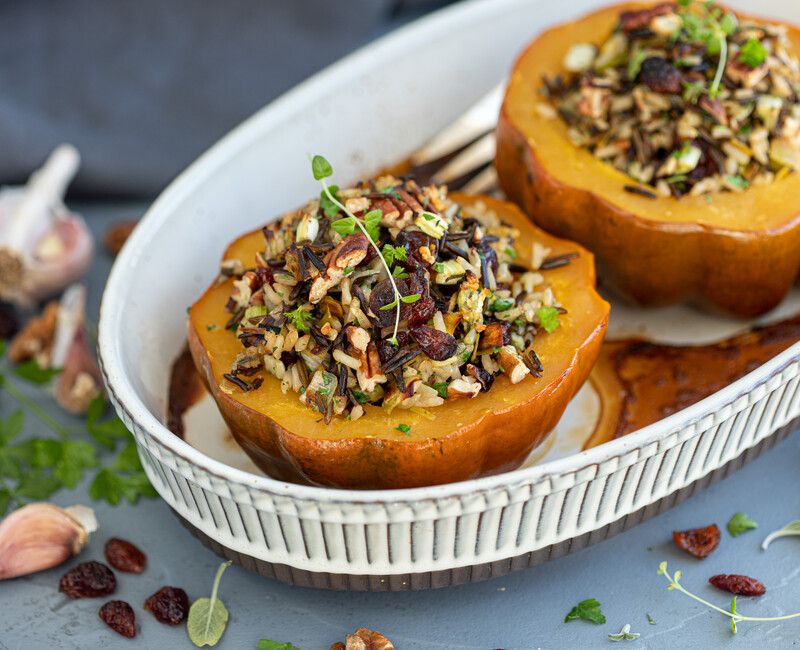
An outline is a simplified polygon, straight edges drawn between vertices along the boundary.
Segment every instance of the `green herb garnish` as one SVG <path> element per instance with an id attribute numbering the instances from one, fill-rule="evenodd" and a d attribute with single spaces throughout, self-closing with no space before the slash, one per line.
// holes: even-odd
<path id="1" fill-rule="evenodd" d="M 749 187 L 749 183 L 746 179 L 739 175 L 729 175 L 725 177 L 731 184 L 742 189 L 745 189 Z"/>
<path id="2" fill-rule="evenodd" d="M 642 64 L 648 56 L 645 50 L 637 49 L 631 56 L 628 65 L 627 74 L 629 80 L 635 80 L 638 76 L 640 72 Z"/>
<path id="3" fill-rule="evenodd" d="M 751 37 L 742 45 L 739 55 L 739 60 L 743 63 L 751 68 L 755 68 L 761 65 L 766 59 L 767 55 L 767 51 L 757 38 Z"/>
<path id="4" fill-rule="evenodd" d="M 607 618 L 602 614 L 600 602 L 593 598 L 582 601 L 571 610 L 564 619 L 564 623 L 576 620 L 586 620 L 596 624 L 604 624 Z"/>
<path id="5" fill-rule="evenodd" d="M 356 221 L 355 217 L 347 217 L 338 220 L 331 223 L 331 228 L 338 234 L 343 237 L 354 234 L 356 227 Z"/>
<path id="6" fill-rule="evenodd" d="M 335 205 L 346 214 L 348 218 L 352 218 L 355 225 L 370 239 L 370 243 L 378 254 L 392 286 L 397 306 L 393 334 L 391 339 L 396 341 L 400 317 L 400 310 L 398 301 L 400 294 L 390 268 L 376 243 L 380 235 L 380 226 L 382 215 L 381 210 L 372 210 L 364 216 L 364 224 L 359 220 L 331 193 L 330 188 L 324 179 L 333 174 L 331 164 L 323 156 L 315 155 L 312 159 L 312 171 L 315 179 L 321 181 L 323 191 L 331 201 Z"/>
<path id="7" fill-rule="evenodd" d="M 554 307 L 542 307 L 535 311 L 540 325 L 546 332 L 551 333 L 557 329 L 560 325 L 559 316 L 559 311 Z"/>
<path id="8" fill-rule="evenodd" d="M 681 593 L 729 618 L 732 632 L 737 634 L 737 624 L 742 621 L 781 621 L 800 617 L 800 612 L 783 616 L 773 617 L 752 617 L 741 614 L 737 610 L 737 598 L 733 596 L 728 610 L 719 607 L 688 591 L 680 582 L 683 575 L 682 571 L 677 570 L 671 575 L 668 571 L 668 564 L 664 560 L 659 566 L 658 575 L 664 575 L 668 582 L 667 588 Z"/>
<path id="9" fill-rule="evenodd" d="M 657 623 L 655 619 L 648 613 L 646 614 L 647 620 L 649 625 L 656 625 Z"/>
<path id="10" fill-rule="evenodd" d="M 338 215 L 339 209 L 335 203 L 329 199 L 324 190 L 320 194 L 320 207 L 328 217 L 332 218 Z M 332 185 L 328 188 L 334 197 L 338 198 L 338 193 L 339 187 L 336 185 Z"/>
<path id="11" fill-rule="evenodd" d="M 197 647 L 217 645 L 225 630 L 229 616 L 228 612 L 224 604 L 217 596 L 221 578 L 226 568 L 231 565 L 231 560 L 220 564 L 214 579 L 210 598 L 203 597 L 196 600 L 191 605 L 187 621 L 187 632 L 190 639 Z"/>
<path id="12" fill-rule="evenodd" d="M 61 369 L 49 368 L 42 368 L 33 360 L 29 360 L 14 366 L 14 373 L 19 377 L 31 383 L 39 385 L 43 385 L 48 383 L 61 372 Z"/>
<path id="13" fill-rule="evenodd" d="M 299 650 L 301 649 L 288 642 L 279 642 L 271 640 L 266 639 L 262 639 L 258 641 L 257 650 Z"/>
<path id="14" fill-rule="evenodd" d="M 433 384 L 433 387 L 443 399 L 446 399 L 447 397 L 448 382 L 438 382 Z"/>
<path id="15" fill-rule="evenodd" d="M 401 432 L 407 435 L 410 435 L 411 428 L 408 424 L 400 423 L 396 428 L 396 430 Z"/>
<path id="16" fill-rule="evenodd" d="M 630 630 L 631 627 L 630 624 L 625 624 L 618 634 L 609 633 L 608 636 L 609 640 L 614 641 L 620 641 L 633 640 L 637 639 L 641 635 L 638 633 L 632 633 Z"/>
<path id="17" fill-rule="evenodd" d="M 387 264 L 391 266 L 397 261 L 405 261 L 407 258 L 406 249 L 402 246 L 394 246 L 390 244 L 385 244 L 381 252 Z"/>
<path id="18" fill-rule="evenodd" d="M 81 440 L 76 435 L 76 428 L 65 426 L 52 417 L 41 405 L 22 391 L 0 365 L 0 390 L 19 403 L 22 408 L 13 411 L 5 418 L 0 418 L 0 515 L 31 500 L 44 500 L 63 488 L 73 489 L 82 481 L 89 470 L 97 470 L 89 491 L 91 498 L 104 500 L 115 506 L 123 496 L 133 503 L 141 496 L 157 496 L 141 466 L 133 439 L 119 418 L 113 417 L 105 419 L 106 403 L 103 395 L 99 396 L 90 404 L 83 429 L 89 433 L 91 440 Z M 37 418 L 55 437 L 38 436 L 21 440 L 25 425 L 26 411 Z M 35 385 L 41 385 L 52 379 L 52 373 L 42 373 L 38 367 L 26 365 L 26 370 L 15 374 Z M 106 467 L 100 467 L 104 455 L 116 451 L 120 441 L 128 441 L 121 451 Z M 117 492 L 106 487 L 108 481 L 123 485 Z M 0 340 L 0 358 L 4 356 L 6 344 Z"/>
<path id="19" fill-rule="evenodd" d="M 489 311 L 493 312 L 497 312 L 506 311 L 515 305 L 515 300 L 508 298 L 498 298 L 489 304 Z"/>
<path id="20" fill-rule="evenodd" d="M 297 330 L 299 332 L 310 332 L 310 323 L 312 319 L 312 313 L 301 306 L 294 310 L 286 313 L 285 316 L 290 320 Z"/>
<path id="21" fill-rule="evenodd" d="M 741 512 L 736 512 L 730 519 L 727 524 L 727 529 L 731 536 L 735 537 L 749 530 L 757 528 L 758 524 L 747 515 Z"/>

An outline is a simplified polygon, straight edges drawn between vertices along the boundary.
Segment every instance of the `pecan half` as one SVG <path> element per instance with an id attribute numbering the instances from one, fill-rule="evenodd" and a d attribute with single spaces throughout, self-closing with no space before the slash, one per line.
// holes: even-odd
<path id="1" fill-rule="evenodd" d="M 344 271 L 349 267 L 354 268 L 364 260 L 370 247 L 367 237 L 362 233 L 357 233 L 346 237 L 332 250 L 328 254 L 325 259 L 327 267 L 326 272 L 315 279 L 312 284 L 309 294 L 309 301 L 314 304 L 318 303 L 323 299 L 330 289 L 337 285 L 344 276 Z"/>
<path id="2" fill-rule="evenodd" d="M 330 650 L 394 650 L 395 647 L 391 641 L 381 633 L 365 628 L 359 628 L 352 634 L 347 634 L 345 643 L 338 642 L 331 645 Z"/>

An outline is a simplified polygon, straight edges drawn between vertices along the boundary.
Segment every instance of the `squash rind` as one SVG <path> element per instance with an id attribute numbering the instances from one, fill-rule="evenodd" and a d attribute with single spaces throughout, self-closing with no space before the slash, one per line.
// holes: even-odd
<path id="1" fill-rule="evenodd" d="M 500 184 L 509 199 L 517 203 L 545 230 L 583 244 L 596 254 L 601 283 L 640 304 L 654 306 L 691 300 L 744 318 L 764 313 L 779 303 L 791 287 L 800 271 L 800 174 L 793 174 L 771 185 L 751 188 L 740 194 L 717 194 L 709 206 L 704 197 L 658 198 L 654 200 L 624 192 L 623 186 L 632 180 L 566 139 L 566 126 L 557 118 L 548 120 L 534 109 L 541 75 L 559 71 L 561 59 L 574 40 L 592 40 L 610 32 L 620 10 L 648 5 L 628 3 L 608 7 L 544 32 L 532 42 L 515 63 L 498 122 L 496 163 Z M 789 26 L 789 37 L 800 51 L 800 29 Z"/>
<path id="2" fill-rule="evenodd" d="M 390 416 L 379 408 L 367 406 L 367 415 L 352 423 L 335 418 L 331 425 L 320 424 L 319 416 L 298 401 L 296 393 L 281 394 L 278 380 L 268 375 L 258 391 L 225 393 L 219 384 L 237 350 L 238 341 L 221 327 L 209 330 L 208 324 L 219 324 L 225 316 L 223 307 L 230 282 L 211 286 L 191 309 L 188 330 L 190 351 L 203 379 L 235 439 L 256 464 L 273 477 L 289 481 L 347 488 L 402 488 L 447 483 L 515 469 L 554 427 L 570 400 L 584 382 L 598 354 L 607 323 L 609 306 L 596 292 L 593 258 L 590 252 L 537 230 L 515 206 L 484 197 L 472 198 L 455 196 L 461 202 L 481 200 L 523 231 L 520 241 L 529 247 L 533 238 L 553 248 L 554 254 L 578 250 L 581 255 L 568 266 L 547 272 L 552 284 L 565 286 L 557 294 L 570 313 L 562 317 L 562 327 L 551 335 L 543 335 L 540 354 L 546 370 L 542 379 L 528 378 L 513 386 L 505 376 L 498 377 L 492 390 L 472 400 L 460 400 L 430 409 L 433 422 L 416 413 L 396 408 Z M 255 250 L 261 237 L 258 230 L 234 241 L 224 257 L 243 256 Z M 400 422 L 411 425 L 410 436 L 395 430 Z"/>

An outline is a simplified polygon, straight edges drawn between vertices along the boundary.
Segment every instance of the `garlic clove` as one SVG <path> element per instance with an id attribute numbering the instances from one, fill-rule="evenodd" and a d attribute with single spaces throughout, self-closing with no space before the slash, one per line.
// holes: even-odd
<path id="1" fill-rule="evenodd" d="M 84 275 L 92 259 L 94 249 L 93 238 L 84 221 L 80 216 L 67 211 L 61 202 L 67 186 L 77 171 L 80 160 L 77 150 L 69 145 L 61 145 L 50 156 L 44 166 L 33 174 L 25 187 L 4 188 L 0 193 L 0 297 L 26 306 L 54 294 Z"/>
<path id="2" fill-rule="evenodd" d="M 50 366 L 61 369 L 55 384 L 55 397 L 60 406 L 73 414 L 85 413 L 90 403 L 102 390 L 101 377 L 94 353 L 89 344 L 85 328 L 85 308 L 86 290 L 83 285 L 73 285 L 66 290 L 61 300 L 54 337 Z"/>
<path id="3" fill-rule="evenodd" d="M 90 533 L 97 529 L 97 521 L 91 508 L 81 505 L 63 508 L 47 503 L 31 503 L 13 512 L 0 522 L 0 580 L 18 577 L 57 566 L 83 549 L 88 541 Z"/>

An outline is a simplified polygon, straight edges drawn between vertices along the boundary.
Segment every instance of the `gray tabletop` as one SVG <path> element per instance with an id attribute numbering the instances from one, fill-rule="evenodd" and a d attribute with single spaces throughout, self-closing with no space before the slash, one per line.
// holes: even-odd
<path id="1" fill-rule="evenodd" d="M 642 637 L 626 643 L 635 648 L 704 648 L 722 646 L 783 648 L 800 642 L 800 619 L 778 623 L 741 623 L 738 636 L 732 637 L 725 618 L 668 589 L 664 578 L 655 574 L 661 559 L 685 571 L 683 585 L 724 608 L 730 599 L 706 583 L 708 576 L 719 573 L 746 573 L 763 580 L 768 590 L 760 600 L 741 598 L 739 610 L 754 616 L 775 616 L 800 610 L 800 538 L 779 539 L 766 553 L 760 550 L 761 539 L 769 532 L 800 516 L 800 500 L 796 482 L 800 460 L 800 437 L 796 433 L 734 475 L 709 488 L 678 507 L 612 539 L 543 566 L 479 584 L 426 592 L 365 594 L 318 591 L 276 584 L 233 565 L 224 576 L 220 593 L 231 615 L 219 648 L 255 648 L 260 638 L 291 642 L 304 650 L 325 648 L 362 625 L 385 633 L 400 650 L 416 648 L 605 648 L 611 643 L 606 636 L 627 624 Z M 121 573 L 116 596 L 134 604 L 140 629 L 133 642 L 116 635 L 96 615 L 102 600 L 69 601 L 56 590 L 63 567 L 0 584 L 0 648 L 34 650 L 42 648 L 192 648 L 184 627 L 172 628 L 158 623 L 140 607 L 145 598 L 165 584 L 184 587 L 192 599 L 207 595 L 219 559 L 191 536 L 162 501 L 153 498 L 135 506 L 95 504 L 100 526 L 80 559 L 101 559 L 104 542 L 114 535 L 132 540 L 147 552 L 150 566 L 140 577 Z M 720 548 L 709 558 L 700 562 L 677 550 L 671 542 L 671 531 L 717 522 L 721 528 L 735 511 L 745 511 L 761 526 L 734 539 L 724 531 Z M 98 235 L 111 220 L 139 215 L 144 205 L 85 205 L 83 210 Z M 564 617 L 575 604 L 590 597 L 599 599 L 608 621 L 604 626 L 576 620 L 565 625 Z M 101 251 L 88 279 L 91 313 L 95 314 L 111 260 Z M 59 492 L 53 500 L 62 505 L 90 502 L 85 484 L 74 491 Z M 0 412 L 7 413 L 12 403 L 0 392 Z M 37 393 L 43 405 L 55 414 L 56 408 Z M 35 420 L 29 419 L 29 434 L 35 433 Z M 647 613 L 657 622 L 648 624 Z"/>

